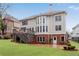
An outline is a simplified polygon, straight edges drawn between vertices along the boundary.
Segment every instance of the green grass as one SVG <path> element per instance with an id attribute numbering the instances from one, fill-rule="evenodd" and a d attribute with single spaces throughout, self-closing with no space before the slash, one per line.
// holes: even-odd
<path id="1" fill-rule="evenodd" d="M 38 46 L 40 47 L 34 45 L 26 44 L 20 44 L 12 42 L 9 40 L 0 40 L 0 55 L 3 56 L 78 56 L 79 55 L 79 51 L 65 51 L 61 49 L 57 48 L 49 47 Z M 77 47 L 78 49 L 79 47 L 79 43 L 73 42 L 71 40 L 71 43 Z"/>

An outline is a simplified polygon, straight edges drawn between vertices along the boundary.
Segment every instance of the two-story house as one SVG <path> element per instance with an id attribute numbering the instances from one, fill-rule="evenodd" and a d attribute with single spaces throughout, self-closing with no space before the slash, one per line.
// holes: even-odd
<path id="1" fill-rule="evenodd" d="M 29 17 L 25 19 L 23 19 L 21 20 L 22 24 L 22 25 L 21 29 L 25 32 L 28 32 L 28 30 L 33 31 L 35 35 L 35 39 L 34 37 L 35 41 L 32 42 L 36 43 L 40 43 L 53 44 L 64 44 L 64 43 L 66 40 L 66 22 L 65 24 L 66 20 L 65 22 L 66 18 L 66 12 L 64 11 L 58 11 L 60 12 L 56 11 L 50 11 L 52 12 L 43 13 L 33 16 Z"/>

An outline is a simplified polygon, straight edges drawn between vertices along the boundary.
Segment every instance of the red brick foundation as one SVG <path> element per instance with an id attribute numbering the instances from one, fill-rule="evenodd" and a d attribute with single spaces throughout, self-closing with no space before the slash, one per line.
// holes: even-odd
<path id="1" fill-rule="evenodd" d="M 54 37 L 57 37 L 57 44 L 64 44 L 64 43 L 66 40 L 66 35 L 64 34 L 56 34 L 52 35 L 48 34 L 50 35 L 46 34 L 41 34 L 39 35 L 35 35 L 34 40 L 31 42 L 34 44 L 39 44 L 41 43 L 37 41 L 38 39 L 38 37 L 44 37 L 45 38 L 45 42 L 42 44 L 53 44 L 49 41 Z M 63 38 L 64 36 L 64 42 L 60 42 L 62 36 Z"/>

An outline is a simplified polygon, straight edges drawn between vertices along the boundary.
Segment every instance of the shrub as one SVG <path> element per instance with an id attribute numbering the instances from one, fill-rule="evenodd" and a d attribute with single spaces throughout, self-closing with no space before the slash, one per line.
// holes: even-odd
<path id="1" fill-rule="evenodd" d="M 65 45 L 64 50 L 74 50 L 75 48 L 75 46 L 66 46 Z"/>
<path id="2" fill-rule="evenodd" d="M 75 46 L 71 46 L 71 49 L 75 49 Z"/>
<path id="3" fill-rule="evenodd" d="M 75 46 L 72 46 L 69 41 L 67 41 L 66 46 L 63 47 L 65 51 L 66 50 L 74 50 L 75 48 Z"/>
<path id="4" fill-rule="evenodd" d="M 71 46 L 71 44 L 69 43 L 67 43 L 67 46 Z"/>
<path id="5" fill-rule="evenodd" d="M 65 45 L 64 50 L 67 50 L 67 47 Z"/>

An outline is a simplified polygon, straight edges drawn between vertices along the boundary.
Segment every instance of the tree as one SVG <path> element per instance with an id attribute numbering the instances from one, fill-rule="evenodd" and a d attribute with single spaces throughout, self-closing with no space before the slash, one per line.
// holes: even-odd
<path id="1" fill-rule="evenodd" d="M 5 27 L 6 29 L 6 25 L 5 25 L 3 20 L 6 14 L 6 10 L 8 9 L 9 5 L 7 4 L 0 3 L 0 28 L 2 36 L 3 38 Z"/>

